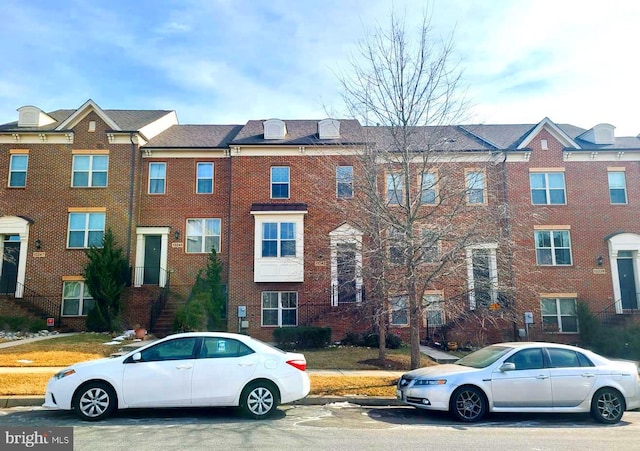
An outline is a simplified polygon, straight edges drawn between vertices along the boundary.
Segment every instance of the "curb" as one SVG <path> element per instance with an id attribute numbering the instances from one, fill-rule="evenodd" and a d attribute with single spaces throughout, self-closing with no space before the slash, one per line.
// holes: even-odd
<path id="1" fill-rule="evenodd" d="M 351 396 L 336 396 L 332 397 L 324 396 L 308 396 L 300 400 L 295 401 L 288 404 L 295 405 L 303 405 L 314 406 L 338 403 L 345 403 L 354 404 L 360 406 L 403 406 L 403 404 L 394 398 L 390 397 L 373 397 Z M 42 406 L 45 400 L 42 396 L 6 396 L 0 398 L 0 408 L 7 408 L 29 406 Z"/>

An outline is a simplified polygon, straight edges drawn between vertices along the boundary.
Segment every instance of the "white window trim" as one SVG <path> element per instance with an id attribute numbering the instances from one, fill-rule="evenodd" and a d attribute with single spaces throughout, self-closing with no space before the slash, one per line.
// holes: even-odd
<path id="1" fill-rule="evenodd" d="M 611 205 L 624 205 L 628 204 L 628 192 L 626 186 L 626 173 L 624 169 L 620 170 L 615 170 L 609 169 L 607 172 L 609 199 Z M 623 178 L 623 186 L 616 188 L 612 188 L 611 183 L 609 175 L 613 173 L 617 173 L 622 174 Z M 625 201 L 623 202 L 613 202 L 611 196 L 611 189 L 622 189 L 624 193 Z"/>
<path id="2" fill-rule="evenodd" d="M 214 194 L 215 167 L 214 162 L 203 161 L 201 162 L 197 162 L 196 167 L 196 194 Z M 199 177 L 198 174 L 200 165 L 211 165 L 211 177 Z M 199 192 L 199 180 L 211 180 L 211 192 Z"/>
<path id="3" fill-rule="evenodd" d="M 540 228 L 534 227 L 534 247 L 536 263 L 537 266 L 552 267 L 550 266 L 568 267 L 573 266 L 572 243 L 571 234 L 569 228 Z M 552 236 L 553 232 L 567 232 L 569 239 L 569 250 L 570 264 L 560 264 L 556 263 L 555 247 Z M 537 244 L 536 233 L 541 233 L 545 232 L 550 234 L 550 239 L 551 247 L 550 247 L 552 263 L 548 264 L 543 264 L 538 261 L 538 249 Z"/>
<path id="4" fill-rule="evenodd" d="M 87 315 L 82 314 L 83 309 L 85 300 L 93 300 L 88 291 L 88 288 L 84 280 L 68 280 L 63 282 L 63 287 L 62 300 L 60 309 L 61 316 L 66 317 L 86 317 Z M 81 292 L 79 300 L 78 310 L 78 314 L 64 314 L 64 306 L 65 300 L 71 300 L 71 298 L 64 298 L 65 286 L 67 283 L 79 283 Z"/>
<path id="5" fill-rule="evenodd" d="M 274 328 L 281 327 L 297 327 L 299 323 L 299 295 L 297 291 L 282 291 L 269 290 L 261 292 L 260 304 L 261 310 L 261 327 L 270 327 Z M 266 325 L 264 322 L 264 313 L 265 309 L 263 303 L 263 298 L 262 298 L 265 293 L 277 293 L 278 297 L 278 325 Z M 282 304 L 282 293 L 295 293 L 296 297 L 296 308 L 295 306 L 296 319 L 295 324 L 291 325 L 283 325 L 282 316 L 283 311 L 295 310 L 290 308 L 284 308 Z M 276 309 L 270 308 L 265 310 L 271 311 Z"/>
<path id="6" fill-rule="evenodd" d="M 406 193 L 404 193 L 404 174 L 396 172 L 387 172 L 385 179 L 385 184 L 386 204 L 393 206 L 402 205 L 404 201 Z M 393 184 L 393 191 L 389 190 L 391 181 Z M 399 192 L 399 196 L 394 193 Z M 392 196 L 391 191 L 395 195 Z"/>
<path id="7" fill-rule="evenodd" d="M 269 188 L 270 192 L 270 199 L 289 199 L 291 196 L 291 170 L 290 166 L 271 166 L 270 171 L 270 184 Z M 281 169 L 283 168 L 288 169 L 288 175 L 287 182 L 274 182 L 273 177 L 273 169 Z M 287 185 L 287 197 L 274 197 L 273 189 L 274 185 Z"/>
<path id="8" fill-rule="evenodd" d="M 498 295 L 498 281 L 497 258 L 497 243 L 486 243 L 466 247 L 467 278 L 468 282 L 469 304 L 470 310 L 476 310 L 475 287 L 473 272 L 473 250 L 484 249 L 489 250 L 489 269 L 491 284 L 491 293 L 492 303 L 496 303 Z"/>
<path id="9" fill-rule="evenodd" d="M 338 165 L 336 168 L 336 199 L 352 199 L 354 196 L 354 181 L 353 166 L 347 165 Z M 351 177 L 350 181 L 341 181 L 338 175 L 338 169 L 345 167 L 351 167 Z M 341 196 L 339 188 L 340 184 L 349 185 L 350 187 L 351 194 L 347 196 Z"/>
<path id="10" fill-rule="evenodd" d="M 438 188 L 438 174 L 437 170 L 428 170 L 430 171 L 425 171 L 420 174 L 418 182 L 420 189 L 420 204 L 429 206 L 438 205 L 438 197 L 439 193 Z M 424 178 L 425 174 L 433 175 L 434 179 L 433 185 L 429 189 L 424 189 Z M 425 202 L 422 200 L 424 191 L 434 191 L 434 202 L 432 203 Z"/>
<path id="11" fill-rule="evenodd" d="M 543 333 L 550 333 L 573 334 L 579 334 L 579 323 L 577 326 L 577 331 L 563 331 L 563 326 L 562 317 L 575 317 L 577 322 L 578 315 L 577 312 L 577 299 L 574 297 L 558 297 L 542 296 L 540 300 L 540 307 Z M 562 315 L 560 311 L 560 300 L 573 300 L 576 307 L 576 311 L 575 315 Z M 544 299 L 551 300 L 555 300 L 556 307 L 556 311 L 555 315 L 547 315 L 543 314 L 542 302 Z M 559 331 L 548 331 L 544 330 L 544 318 L 554 316 L 557 320 L 559 327 Z"/>
<path id="12" fill-rule="evenodd" d="M 222 222 L 221 218 L 189 218 L 186 220 L 185 231 L 185 253 L 190 254 L 206 254 L 210 253 L 210 249 L 203 249 L 205 244 L 205 239 L 207 236 L 218 237 L 218 245 L 215 252 L 219 254 L 222 246 Z M 201 250 L 196 252 L 189 251 L 188 240 L 190 236 L 196 236 L 194 235 L 189 235 L 189 221 L 201 221 L 203 228 L 203 235 L 196 235 L 202 238 Z M 218 221 L 219 225 L 220 233 L 217 235 L 207 235 L 204 233 L 205 229 L 205 222 L 209 220 Z"/>
<path id="13" fill-rule="evenodd" d="M 27 179 L 29 159 L 29 153 L 15 153 L 10 155 L 10 163 L 8 179 L 8 187 L 13 188 L 25 188 L 27 184 Z M 14 157 L 26 157 L 27 164 L 25 170 L 16 170 L 12 169 L 13 167 L 13 161 Z M 11 176 L 15 173 L 25 173 L 25 180 L 24 185 L 11 185 Z"/>
<path id="14" fill-rule="evenodd" d="M 529 175 L 530 198 L 532 205 L 548 206 L 563 205 L 567 205 L 567 196 L 566 179 L 565 175 L 564 170 L 549 170 L 545 171 L 537 170 L 530 170 Z M 549 174 L 561 174 L 563 178 L 563 186 L 562 190 L 564 194 L 564 203 L 551 203 L 551 190 L 557 191 L 560 188 L 551 188 L 549 182 Z M 531 184 L 531 176 L 534 175 L 540 175 L 540 174 L 544 175 L 545 181 L 545 188 L 533 188 Z M 538 191 L 545 190 L 546 203 L 534 203 L 533 193 L 534 189 Z"/>
<path id="15" fill-rule="evenodd" d="M 304 217 L 307 211 L 297 211 L 254 211 L 250 213 L 254 216 L 254 282 L 304 282 Z M 296 253 L 295 257 L 291 256 L 285 257 L 262 257 L 262 223 L 281 222 L 295 223 L 296 241 Z"/>
<path id="16" fill-rule="evenodd" d="M 148 189 L 147 193 L 151 195 L 162 195 L 166 194 L 167 190 L 167 166 L 166 162 L 149 162 L 148 171 Z M 162 165 L 164 168 L 163 176 L 162 180 L 164 181 L 163 188 L 163 192 L 151 192 L 151 180 L 160 180 L 160 178 L 152 178 L 151 173 L 151 169 L 152 165 Z"/>
<path id="17" fill-rule="evenodd" d="M 467 194 L 466 197 L 467 204 L 473 206 L 479 206 L 488 204 L 487 193 L 487 182 L 486 171 L 483 169 L 465 169 L 465 189 Z M 482 202 L 471 202 L 471 190 L 475 191 L 480 189 L 475 187 L 476 180 L 475 176 L 472 180 L 470 177 L 471 174 L 482 174 Z M 470 182 L 473 182 L 474 186 L 470 186 Z"/>
<path id="18" fill-rule="evenodd" d="M 90 246 L 88 242 L 89 240 L 89 233 L 93 231 L 97 231 L 99 229 L 90 229 L 89 226 L 90 219 L 90 215 L 95 214 L 100 214 L 104 216 L 104 221 L 103 228 L 101 229 L 103 239 L 105 234 L 107 226 L 106 225 L 106 211 L 81 211 L 69 211 L 68 214 L 67 232 L 66 243 L 66 249 L 88 249 Z M 78 214 L 85 215 L 85 225 L 83 231 L 84 235 L 83 242 L 83 246 L 77 247 L 70 247 L 71 225 L 71 214 Z M 78 231 L 81 229 L 75 229 L 72 231 Z"/>
<path id="19" fill-rule="evenodd" d="M 109 154 L 95 154 L 97 155 L 80 153 L 72 155 L 72 173 L 71 186 L 74 188 L 104 188 L 108 187 L 109 171 Z M 89 157 L 89 168 L 86 170 L 76 170 L 76 157 Z M 105 157 L 107 160 L 107 166 L 106 170 L 94 170 L 94 157 Z M 87 185 L 74 185 L 74 177 L 76 173 L 84 173 L 88 173 Z M 95 173 L 105 173 L 106 176 L 104 185 L 93 185 L 93 177 Z"/>
<path id="20" fill-rule="evenodd" d="M 351 244 L 355 244 L 356 252 L 356 303 L 362 302 L 362 290 L 363 286 L 362 267 L 362 231 L 347 224 L 344 224 L 329 233 L 330 239 L 331 265 L 331 284 L 332 290 L 331 305 L 335 307 L 339 304 L 338 270 L 337 259 L 337 252 L 338 244 L 346 243 Z"/>
<path id="21" fill-rule="evenodd" d="M 389 298 L 389 325 L 396 327 L 408 327 L 410 323 L 409 300 L 407 295 L 400 295 L 398 296 L 393 296 Z M 393 312 L 401 310 L 406 310 L 406 315 L 407 321 L 404 323 L 393 323 Z M 394 308 L 394 299 L 404 299 L 404 307 Z"/>

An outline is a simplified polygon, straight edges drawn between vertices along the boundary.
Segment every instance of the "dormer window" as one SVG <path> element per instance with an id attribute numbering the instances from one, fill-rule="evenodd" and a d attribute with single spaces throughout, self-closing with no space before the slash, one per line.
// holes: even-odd
<path id="1" fill-rule="evenodd" d="M 275 139 L 285 139 L 286 131 L 286 126 L 284 121 L 277 119 L 270 119 L 263 122 L 264 131 L 264 140 Z"/>
<path id="2" fill-rule="evenodd" d="M 19 112 L 18 127 L 40 127 L 51 124 L 56 121 L 38 108 L 34 106 L 24 106 L 16 110 Z"/>
<path id="3" fill-rule="evenodd" d="M 319 139 L 338 139 L 340 136 L 340 121 L 333 119 L 325 119 L 318 122 L 318 133 Z"/>
<path id="4" fill-rule="evenodd" d="M 615 137 L 614 133 L 615 127 L 612 125 L 603 123 L 595 126 L 581 135 L 580 134 L 579 138 L 594 144 L 615 144 Z"/>

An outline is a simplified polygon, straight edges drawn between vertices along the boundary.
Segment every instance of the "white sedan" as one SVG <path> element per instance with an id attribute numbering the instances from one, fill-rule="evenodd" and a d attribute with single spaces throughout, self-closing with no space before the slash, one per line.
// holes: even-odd
<path id="1" fill-rule="evenodd" d="M 305 397 L 310 391 L 310 381 L 306 371 L 306 361 L 303 354 L 285 352 L 245 335 L 210 332 L 195 332 L 173 335 L 153 342 L 120 357 L 83 362 L 66 368 L 52 377 L 47 386 L 44 407 L 74 411 L 81 419 L 91 421 L 103 419 L 117 409 L 133 408 L 172 407 L 239 406 L 251 417 L 258 419 L 265 418 L 274 411 L 279 404 L 292 402 Z"/>
<path id="2" fill-rule="evenodd" d="M 453 364 L 438 365 L 414 370 L 403 375 L 397 385 L 397 398 L 406 404 L 422 409 L 448 411 L 458 420 L 468 422 L 478 421 L 488 412 L 528 412 L 569 413 L 590 412 L 595 420 L 610 424 L 619 422 L 625 410 L 632 410 L 640 407 L 640 377 L 638 367 L 635 363 L 609 360 L 590 351 L 576 347 L 551 343 L 527 342 L 492 344 L 470 354 Z"/>

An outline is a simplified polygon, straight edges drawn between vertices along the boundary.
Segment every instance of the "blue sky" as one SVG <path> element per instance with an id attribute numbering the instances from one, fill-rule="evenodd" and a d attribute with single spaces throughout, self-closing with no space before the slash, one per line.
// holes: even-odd
<path id="1" fill-rule="evenodd" d="M 46 111 L 62 108 L 77 108 L 90 98 L 104 109 L 175 109 L 181 124 L 214 123 L 244 123 L 250 119 L 318 119 L 343 110 L 336 73 L 347 70 L 349 57 L 356 52 L 356 44 L 377 21 L 385 25 L 393 2 L 386 0 L 62 0 L 3 0 L 0 9 L 4 23 L 0 30 L 0 124 L 16 120 L 18 107 L 32 104 Z M 431 0 L 433 33 L 445 36 L 454 31 L 455 58 L 463 70 L 470 107 L 468 123 L 535 123 L 547 116 L 557 123 L 570 123 L 586 128 L 602 122 L 614 124 L 617 136 L 634 136 L 640 133 L 640 105 L 638 44 L 640 40 L 640 2 L 576 0 Z M 395 8 L 409 11 L 408 21 L 418 18 L 427 1 L 395 0 Z"/>

